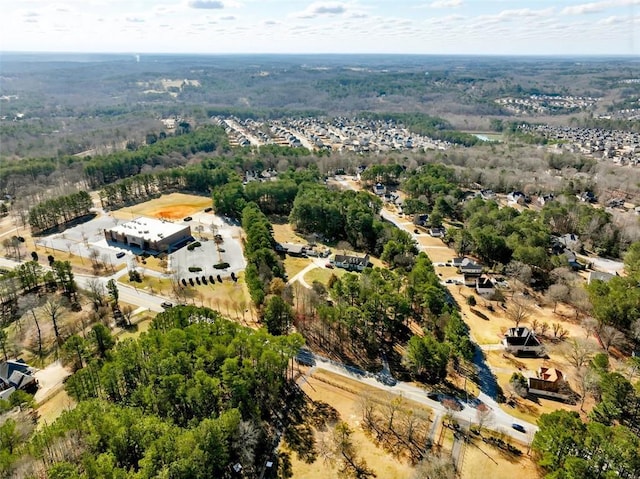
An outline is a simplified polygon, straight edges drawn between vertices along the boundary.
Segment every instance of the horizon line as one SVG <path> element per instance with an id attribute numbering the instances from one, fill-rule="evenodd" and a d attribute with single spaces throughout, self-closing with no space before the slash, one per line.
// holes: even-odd
<path id="1" fill-rule="evenodd" d="M 596 54 L 590 53 L 415 53 L 393 52 L 231 52 L 227 53 L 221 52 L 170 52 L 156 51 L 152 52 L 128 51 L 70 51 L 62 50 L 46 51 L 24 50 L 0 50 L 0 55 L 10 54 L 39 55 L 58 55 L 62 54 L 71 55 L 160 55 L 164 56 L 177 55 L 222 56 L 351 56 L 405 56 L 458 57 L 520 57 L 565 58 L 569 57 L 592 58 L 636 58 L 640 61 L 640 55 L 629 53 L 600 53 Z"/>

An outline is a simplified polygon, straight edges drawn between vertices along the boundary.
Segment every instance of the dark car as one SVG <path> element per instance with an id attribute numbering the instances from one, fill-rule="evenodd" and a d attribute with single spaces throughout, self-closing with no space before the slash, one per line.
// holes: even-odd
<path id="1" fill-rule="evenodd" d="M 172 303 L 168 302 L 163 302 L 161 303 L 161 307 L 163 307 L 165 309 L 171 308 L 173 306 Z"/>
<path id="2" fill-rule="evenodd" d="M 213 211 L 213 208 L 212 207 L 208 207 L 204 209 L 204 212 L 209 212 Z"/>
<path id="3" fill-rule="evenodd" d="M 390 375 L 381 372 L 375 375 L 375 379 L 383 384 L 387 385 L 388 386 L 394 386 L 397 384 L 397 380 Z"/>
<path id="4" fill-rule="evenodd" d="M 513 423 L 512 426 L 513 429 L 518 431 L 522 433 L 524 433 L 526 432 L 525 428 L 521 425 L 516 423 Z"/>
<path id="5" fill-rule="evenodd" d="M 188 216 L 184 218 L 184 221 L 187 222 L 192 220 L 192 217 Z"/>
<path id="6" fill-rule="evenodd" d="M 125 253 L 123 252 L 119 252 L 115 255 L 117 256 L 115 257 L 119 259 L 124 257 L 125 255 Z"/>
<path id="7" fill-rule="evenodd" d="M 414 234 L 419 234 L 419 230 L 418 229 L 414 229 Z"/>

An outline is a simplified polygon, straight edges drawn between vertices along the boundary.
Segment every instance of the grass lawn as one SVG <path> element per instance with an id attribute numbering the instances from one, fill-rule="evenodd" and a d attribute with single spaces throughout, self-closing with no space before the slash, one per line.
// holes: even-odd
<path id="1" fill-rule="evenodd" d="M 210 197 L 204 196 L 191 195 L 180 193 L 172 193 L 139 204 L 113 211 L 113 216 L 120 219 L 130 220 L 138 216 L 143 216 L 179 220 L 213 205 Z"/>
<path id="2" fill-rule="evenodd" d="M 136 327 L 135 329 L 127 330 L 121 330 L 121 333 L 117 335 L 118 342 L 127 339 L 137 339 L 141 333 L 148 331 L 153 320 L 156 314 L 151 312 L 145 312 L 138 315 L 134 318 L 132 318 L 132 321 Z"/>
<path id="3" fill-rule="evenodd" d="M 153 294 L 159 294 L 165 296 L 171 295 L 172 290 L 170 278 L 160 278 L 150 275 L 146 275 L 140 283 L 134 281 L 130 281 L 128 275 L 124 275 L 118 279 L 120 283 L 134 287 L 141 290 L 147 291 Z"/>
<path id="4" fill-rule="evenodd" d="M 75 273 L 90 275 L 104 276 L 108 276 L 125 268 L 127 266 L 122 263 L 116 266 L 106 265 L 106 268 L 100 268 L 97 272 L 93 269 L 91 259 L 73 254 L 71 254 L 67 251 L 59 250 L 48 247 L 36 246 L 35 249 L 39 256 L 39 260 L 40 264 L 48 266 L 47 259 L 47 255 L 53 255 L 56 261 L 69 261 L 71 264 Z"/>
<path id="5" fill-rule="evenodd" d="M 339 268 L 331 269 L 319 268 L 315 268 L 304 275 L 304 279 L 310 286 L 314 281 L 318 281 L 326 286 L 328 283 L 331 276 L 334 275 L 339 278 L 344 275 L 347 271 L 343 269 Z"/>
<path id="6" fill-rule="evenodd" d="M 301 258 L 286 256 L 284 262 L 285 270 L 289 279 L 293 278 L 297 274 L 310 264 L 311 264 L 312 260 L 308 258 Z"/>

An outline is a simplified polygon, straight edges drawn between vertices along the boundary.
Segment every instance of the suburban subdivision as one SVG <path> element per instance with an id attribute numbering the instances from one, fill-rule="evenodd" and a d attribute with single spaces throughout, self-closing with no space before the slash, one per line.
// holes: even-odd
<path id="1" fill-rule="evenodd" d="M 75 60 L 54 60 L 44 55 L 41 63 L 9 56 L 3 73 L 0 171 L 0 476 L 10 478 L 342 478 L 640 478 L 640 172 L 640 123 L 624 112 L 638 100 L 639 65 L 623 59 L 585 61 L 589 68 L 561 59 L 509 61 L 388 57 L 264 58 L 258 72 L 252 58 L 157 57 L 144 73 L 122 60 L 88 59 L 81 74 Z M 104 82 L 104 89 L 121 88 L 122 98 L 89 82 L 77 86 L 92 102 L 66 96 L 62 78 L 76 74 Z M 242 106 L 224 103 L 220 90 L 243 98 Z M 305 88 L 309 110 L 299 107 L 297 88 Z M 282 103 L 253 106 L 266 93 Z M 557 71 L 575 79 L 551 83 Z"/>

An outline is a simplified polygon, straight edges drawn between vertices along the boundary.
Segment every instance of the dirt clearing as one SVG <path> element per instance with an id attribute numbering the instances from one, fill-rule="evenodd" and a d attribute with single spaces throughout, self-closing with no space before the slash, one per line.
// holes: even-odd
<path id="1" fill-rule="evenodd" d="M 354 432 L 353 437 L 359 455 L 376 474 L 378 478 L 393 479 L 409 479 L 412 469 L 410 465 L 397 459 L 372 443 L 360 427 L 360 419 L 361 415 L 358 406 L 358 392 L 371 389 L 349 380 L 344 381 L 341 377 L 325 372 L 317 372 L 301 386 L 311 399 L 326 402 L 339 411 L 341 420 L 347 422 Z M 338 477 L 337 467 L 319 458 L 312 464 L 308 464 L 298 459 L 296 455 L 292 453 L 293 478 L 298 479 L 324 479 Z M 342 389 L 333 384 L 345 384 L 348 390 Z"/>
<path id="2" fill-rule="evenodd" d="M 172 193 L 152 200 L 128 207 L 123 208 L 113 212 L 113 214 L 116 218 L 129 220 L 138 216 L 142 216 L 178 220 L 201 211 L 206 208 L 212 206 L 212 200 L 207 197 L 177 193 Z"/>

